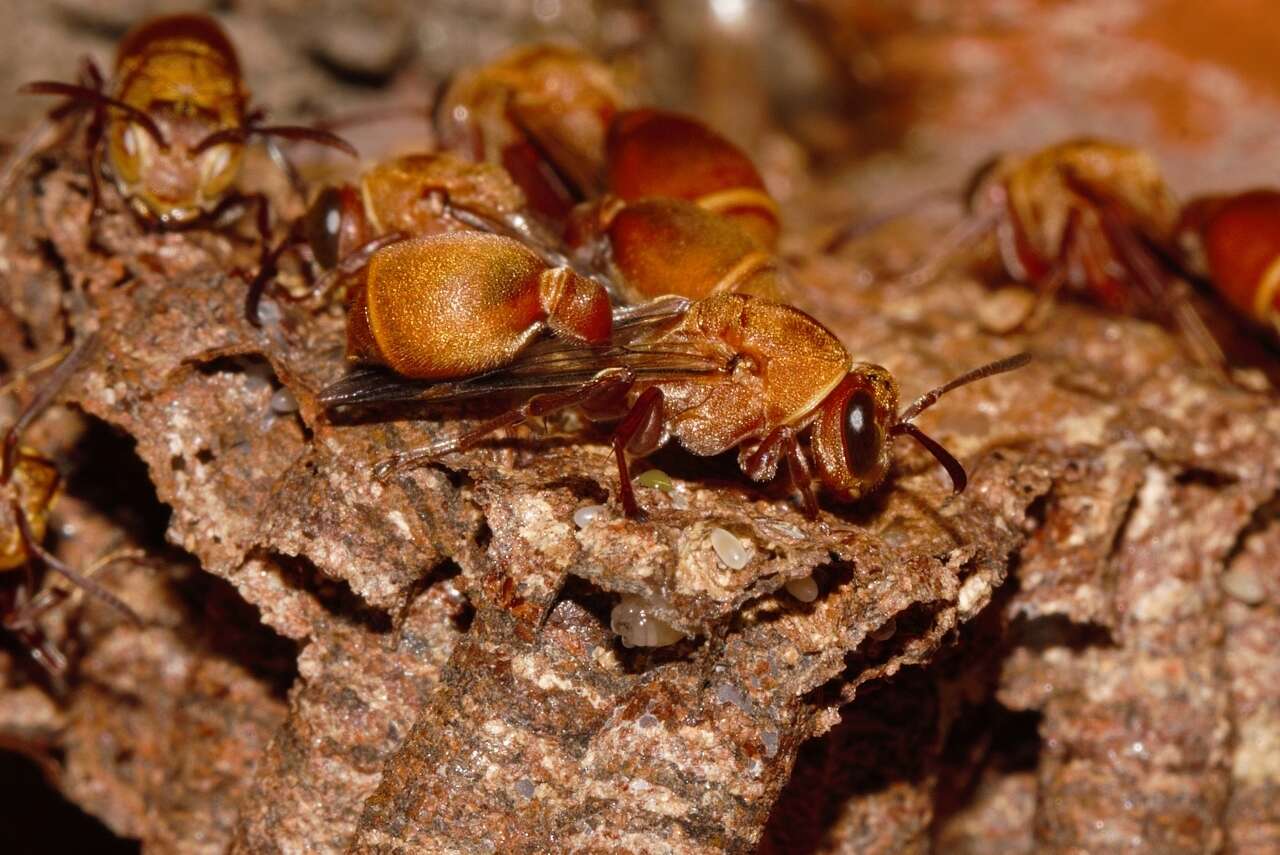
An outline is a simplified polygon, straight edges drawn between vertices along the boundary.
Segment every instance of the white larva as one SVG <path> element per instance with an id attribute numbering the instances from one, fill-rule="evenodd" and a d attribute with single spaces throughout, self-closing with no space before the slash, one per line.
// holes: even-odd
<path id="1" fill-rule="evenodd" d="M 636 647 L 659 647 L 673 644 L 684 638 L 684 634 L 656 616 L 653 612 L 653 604 L 648 599 L 633 595 L 624 595 L 619 603 L 613 608 L 610 619 L 611 629 L 621 637 L 623 645 L 629 648 Z"/>
<path id="2" fill-rule="evenodd" d="M 274 413 L 281 415 L 289 414 L 295 412 L 299 409 L 299 404 L 292 392 L 286 387 L 278 390 L 273 394 L 270 403 L 270 407 Z"/>

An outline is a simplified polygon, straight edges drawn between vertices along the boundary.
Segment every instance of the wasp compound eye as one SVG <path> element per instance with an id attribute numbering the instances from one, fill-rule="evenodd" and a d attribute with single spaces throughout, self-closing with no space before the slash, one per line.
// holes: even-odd
<path id="1" fill-rule="evenodd" d="M 849 397 L 843 416 L 844 443 L 846 459 L 849 470 L 857 476 L 866 476 L 872 473 L 879 464 L 883 439 L 882 432 L 875 419 L 875 401 L 869 391 L 859 390 Z"/>

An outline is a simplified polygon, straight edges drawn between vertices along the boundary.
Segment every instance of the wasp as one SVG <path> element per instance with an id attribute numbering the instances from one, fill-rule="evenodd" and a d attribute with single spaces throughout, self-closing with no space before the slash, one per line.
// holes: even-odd
<path id="1" fill-rule="evenodd" d="M 1182 210 L 1177 227 L 1178 245 L 1182 258 L 1190 270 L 1208 280 L 1216 291 L 1240 314 L 1259 324 L 1280 333 L 1280 190 L 1258 189 L 1232 195 L 1204 197 L 1192 200 Z"/>
<path id="2" fill-rule="evenodd" d="M 957 492 L 967 481 L 963 465 L 912 421 L 949 390 L 1026 364 L 1025 354 L 990 363 L 934 390 L 899 412 L 896 379 L 881 366 L 854 362 L 840 341 L 816 320 L 798 309 L 745 294 L 725 293 L 694 301 L 676 297 L 623 308 L 609 315 L 602 285 L 549 289 L 541 283 L 550 277 L 570 279 L 566 272 L 538 268 L 537 256 L 512 239 L 479 233 L 459 233 L 399 243 L 376 253 L 369 267 L 364 302 L 354 307 L 348 321 L 348 359 L 360 368 L 320 393 L 320 402 L 332 416 L 342 408 L 392 402 L 440 404 L 513 395 L 523 402 L 459 436 L 389 458 L 376 469 L 381 476 L 475 446 L 492 432 L 569 407 L 579 407 L 591 419 L 618 419 L 611 440 L 620 480 L 619 497 L 626 515 L 639 516 L 626 455 L 648 455 L 673 440 L 694 455 L 712 456 L 737 448 L 740 469 L 755 482 L 770 481 L 782 471 L 801 495 L 806 513 L 817 514 L 814 477 L 839 499 L 853 502 L 877 488 L 889 473 L 893 438 L 913 437 L 945 467 Z M 556 305 L 572 306 L 571 318 L 593 318 L 592 324 L 557 322 L 546 291 L 558 294 Z M 521 253 L 538 284 L 507 273 Z"/>
<path id="3" fill-rule="evenodd" d="M 1001 265 L 1011 278 L 1038 290 L 1037 304 L 1022 321 L 1029 320 L 1058 293 L 1067 290 L 1107 310 L 1173 322 L 1196 360 L 1219 370 L 1227 360 L 1193 304 L 1187 284 L 1174 276 L 1170 258 L 1180 209 L 1153 158 L 1141 149 L 1095 139 L 1073 139 L 1028 155 L 1004 155 L 986 164 L 973 175 L 966 196 L 971 215 L 942 240 L 938 250 L 906 280 L 918 284 L 933 278 L 957 252 L 988 235 L 994 235 Z"/>
<path id="4" fill-rule="evenodd" d="M 606 147 L 606 186 L 609 194 L 628 203 L 654 197 L 685 200 L 736 223 L 764 249 L 776 249 L 780 223 L 779 210 L 754 163 L 739 147 L 694 117 L 663 110 L 648 108 L 620 112 L 610 124 Z"/>
<path id="5" fill-rule="evenodd" d="M 751 160 L 731 142 L 692 117 L 653 109 L 619 111 L 609 124 L 600 181 L 595 186 L 594 197 L 581 202 L 567 217 L 562 245 L 555 250 L 570 257 L 580 270 L 608 283 L 620 301 L 634 303 L 669 294 L 697 299 L 729 290 L 780 300 L 787 293 L 784 276 L 774 251 L 779 228 L 778 209 Z"/>
<path id="6" fill-rule="evenodd" d="M 774 300 L 784 299 L 788 288 L 780 261 L 774 253 L 764 249 L 738 224 L 686 200 L 656 197 L 626 203 L 616 197 L 608 197 L 578 211 L 567 232 L 567 250 L 582 266 L 612 285 L 620 300 L 633 304 L 669 294 L 697 299 L 724 292 L 742 292 Z"/>
<path id="7" fill-rule="evenodd" d="M 557 253 L 558 239 L 547 223 L 528 210 L 526 197 L 503 168 L 490 164 L 468 162 L 448 152 L 407 154 L 383 161 L 365 170 L 356 183 L 335 184 L 320 189 L 302 217 L 293 224 L 284 240 L 270 253 L 250 287 L 246 300 L 246 316 L 255 324 L 259 322 L 258 303 L 284 254 L 298 252 L 323 272 L 312 292 L 327 295 L 339 282 L 356 280 L 378 250 L 409 238 L 465 229 L 476 229 L 513 236 L 536 248 L 552 266 L 568 265 L 568 259 Z"/>
<path id="8" fill-rule="evenodd" d="M 61 389 L 83 362 L 93 346 L 94 336 L 85 336 L 63 359 L 6 432 L 0 450 L 0 575 L 22 570 L 26 573 L 25 586 L 22 592 L 15 591 L 12 606 L 2 620 L 3 625 L 25 643 L 38 663 L 56 677 L 66 670 L 66 660 L 62 653 L 38 632 L 34 621 L 57 602 L 50 588 L 36 595 L 37 586 L 34 567 L 38 564 L 56 572 L 137 624 L 142 622 L 130 608 L 88 574 L 83 574 L 59 559 L 42 545 L 48 526 L 48 520 L 61 490 L 62 478 L 54 462 L 39 452 L 21 444 L 21 435 L 53 402 Z M 19 602 L 25 592 L 26 603 Z"/>
<path id="9" fill-rule="evenodd" d="M 695 298 L 730 289 L 777 299 L 786 294 L 774 254 L 779 228 L 778 208 L 751 159 L 734 144 L 693 117 L 656 109 L 623 109 L 623 98 L 607 67 L 581 53 L 557 46 L 538 45 L 519 49 L 490 64 L 455 77 L 435 107 L 437 134 L 444 147 L 505 168 L 527 195 L 531 211 L 564 230 L 563 246 L 535 243 L 543 253 L 566 254 L 579 269 L 610 285 L 618 299 L 634 303 L 669 293 Z M 499 231 L 527 239 L 508 227 Z"/>
<path id="10" fill-rule="evenodd" d="M 696 299 L 731 290 L 781 301 L 786 295 L 785 277 L 775 253 L 779 225 L 778 209 L 751 160 L 735 145 L 694 118 L 666 111 L 644 109 L 619 112 L 610 125 L 606 148 L 605 193 L 575 209 L 566 228 L 566 243 L 575 257 L 616 285 L 622 299 L 635 303 L 670 293 Z"/>
<path id="11" fill-rule="evenodd" d="M 142 222 L 162 228 L 175 229 L 219 222 L 228 212 L 256 207 L 256 225 L 266 254 L 269 235 L 269 205 L 261 193 L 242 193 L 235 188 L 246 144 L 252 138 L 304 140 L 336 148 L 354 157 L 356 151 L 340 137 L 316 128 L 264 124 L 264 111 L 251 108 L 235 48 L 215 20 L 202 14 L 181 14 L 152 18 L 134 27 L 119 44 L 110 83 L 92 61 L 86 59 L 79 84 L 39 80 L 20 87 L 20 93 L 64 97 L 64 102 L 50 113 L 51 120 L 60 121 L 78 113 L 90 112 L 85 134 L 94 214 L 100 207 L 100 176 L 104 163 L 119 192 Z"/>
<path id="12" fill-rule="evenodd" d="M 575 204 L 595 193 L 604 156 L 605 138 L 610 122 L 626 99 L 607 65 L 577 50 L 559 45 L 539 44 L 520 47 L 483 66 L 458 73 L 435 104 L 434 123 L 440 146 L 478 161 L 502 165 L 525 193 L 533 210 L 555 222 L 561 221 Z"/>

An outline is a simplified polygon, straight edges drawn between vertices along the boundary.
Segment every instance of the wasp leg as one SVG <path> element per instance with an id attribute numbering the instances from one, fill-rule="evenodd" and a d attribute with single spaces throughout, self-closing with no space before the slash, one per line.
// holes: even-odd
<path id="1" fill-rule="evenodd" d="M 265 281 L 271 275 L 263 276 L 263 271 L 272 270 L 276 260 L 275 251 L 271 248 L 270 213 L 270 202 L 264 193 L 247 193 L 233 192 L 222 200 L 204 219 L 216 225 L 228 212 L 238 209 L 242 212 L 254 208 L 254 228 L 257 233 L 260 250 L 258 275 L 251 281 L 245 304 L 245 317 L 253 326 L 261 326 L 257 310 L 262 291 L 265 287 Z M 255 289 L 260 277 L 264 283 Z M 242 272 L 242 278 L 246 278 Z"/>
<path id="2" fill-rule="evenodd" d="M 629 449 L 640 455 L 652 451 L 659 445 L 663 431 L 663 393 L 659 387 L 650 387 L 643 392 L 615 429 L 611 441 L 616 460 L 620 480 L 619 497 L 627 517 L 637 518 L 642 515 L 635 496 L 629 473 L 627 454 Z"/>
<path id="3" fill-rule="evenodd" d="M 1033 332 L 1042 326 L 1047 312 L 1067 281 L 1079 250 L 1081 211 L 1073 207 L 1068 214 L 1058 252 L 1047 272 L 1035 282 L 1034 300 L 1021 317 L 1008 327 L 1000 331 L 1007 333 L 1020 332 Z"/>
<path id="4" fill-rule="evenodd" d="M 531 417 L 543 416 L 562 409 L 583 404 L 599 398 L 617 394 L 620 388 L 628 388 L 635 382 L 634 373 L 628 368 L 611 368 L 600 372 L 590 380 L 575 388 L 567 391 L 535 395 L 522 405 L 499 415 L 456 437 L 440 440 L 420 448 L 395 454 L 375 464 L 373 475 L 379 480 L 384 480 L 393 473 L 417 468 L 450 453 L 465 451 L 476 446 L 492 433 L 521 423 Z"/>
<path id="5" fill-rule="evenodd" d="M 1156 312 L 1165 314 L 1176 325 L 1193 358 L 1200 364 L 1226 378 L 1227 360 L 1218 343 L 1191 301 L 1186 283 L 1181 280 L 1174 281 L 1160 268 L 1151 251 L 1143 245 L 1140 238 L 1122 222 L 1110 205 L 1102 204 L 1099 208 L 1099 219 L 1105 235 L 1116 251 L 1124 268 L 1144 292 L 1150 305 Z"/>
<path id="6" fill-rule="evenodd" d="M 269 137 L 264 140 L 264 146 L 270 159 L 284 175 L 294 195 L 305 204 L 307 196 L 306 184 L 297 167 L 281 146 L 278 140 Z"/>
<path id="7" fill-rule="evenodd" d="M 59 679 L 65 675 L 67 668 L 66 656 L 37 628 L 27 623 L 21 615 L 11 614 L 3 619 L 3 627 L 13 633 L 28 650 L 33 660 L 39 665 L 53 678 Z"/>
<path id="8" fill-rule="evenodd" d="M 863 219 L 847 221 L 840 225 L 817 246 L 818 252 L 824 255 L 833 255 L 870 234 L 889 224 L 916 214 L 923 208 L 954 201 L 956 194 L 955 188 L 934 188 L 914 195 L 885 210 Z"/>
<path id="9" fill-rule="evenodd" d="M 59 573 L 73 583 L 115 610 L 135 625 L 142 625 L 142 620 L 131 608 L 100 583 L 69 566 L 46 550 L 35 538 L 28 520 L 19 503 L 15 500 L 13 504 L 13 511 L 25 549 L 28 555 L 38 559 L 47 567 Z"/>
<path id="10" fill-rule="evenodd" d="M 0 485 L 9 483 L 16 461 L 19 440 L 29 425 L 51 405 L 65 384 L 80 366 L 92 348 L 97 336 L 91 333 L 86 335 L 73 347 L 45 381 L 41 385 L 37 393 L 6 432 L 3 441 L 3 457 L 0 466 Z"/>
<path id="11" fill-rule="evenodd" d="M 371 239 L 342 258 L 332 269 L 325 272 L 315 283 L 312 290 L 312 294 L 324 300 L 343 279 L 357 274 L 368 265 L 374 254 L 383 248 L 409 239 L 411 235 L 405 232 L 397 231 Z"/>
<path id="12" fill-rule="evenodd" d="M 266 254 L 261 261 L 257 273 L 249 280 L 245 298 L 244 313 L 246 320 L 255 327 L 260 326 L 259 305 L 266 288 L 278 271 L 279 262 L 287 253 L 295 251 L 303 244 L 303 239 L 296 229 L 291 229 L 289 234 L 273 249 Z M 241 272 L 242 278 L 248 279 L 247 274 Z"/>
<path id="13" fill-rule="evenodd" d="M 809 461 L 798 441 L 795 430 L 787 425 L 773 430 L 746 456 L 741 461 L 741 467 L 747 476 L 758 483 L 775 478 L 781 464 L 785 463 L 788 481 L 792 488 L 800 492 L 803 512 L 810 518 L 816 518 L 818 511 L 817 501 L 812 489 L 813 474 Z"/>
<path id="14" fill-rule="evenodd" d="M 905 287 L 914 289 L 928 284 L 938 277 L 946 267 L 962 252 L 971 247 L 995 230 L 1003 214 L 1002 208 L 993 206 L 990 210 L 968 216 L 944 235 L 935 249 L 928 254 L 922 263 L 897 279 L 897 283 Z"/>
<path id="15" fill-rule="evenodd" d="M 807 455 L 803 448 L 793 436 L 786 458 L 788 475 L 793 486 L 800 493 L 803 511 L 809 519 L 816 519 L 819 511 L 818 503 L 812 487 L 814 478 L 811 465 Z"/>

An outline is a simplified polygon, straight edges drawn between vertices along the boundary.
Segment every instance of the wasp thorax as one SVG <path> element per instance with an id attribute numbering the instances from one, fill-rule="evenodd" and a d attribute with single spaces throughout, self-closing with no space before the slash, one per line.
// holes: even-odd
<path id="1" fill-rule="evenodd" d="M 853 501 L 871 491 L 883 481 L 891 464 L 890 430 L 896 421 L 898 394 L 896 383 L 886 369 L 872 365 L 860 365 L 855 367 L 822 403 L 812 429 L 812 446 L 819 475 L 827 486 L 843 499 Z"/>

